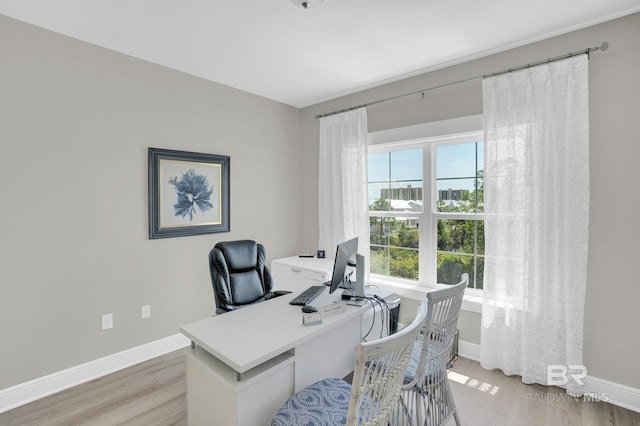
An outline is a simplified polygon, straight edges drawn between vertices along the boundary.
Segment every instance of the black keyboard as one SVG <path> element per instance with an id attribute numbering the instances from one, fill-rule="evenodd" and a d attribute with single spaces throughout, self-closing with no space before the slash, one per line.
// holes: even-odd
<path id="1" fill-rule="evenodd" d="M 289 302 L 292 305 L 297 305 L 304 306 L 308 304 L 317 297 L 325 290 L 326 286 L 322 285 L 317 286 L 312 286 L 308 288 Z"/>

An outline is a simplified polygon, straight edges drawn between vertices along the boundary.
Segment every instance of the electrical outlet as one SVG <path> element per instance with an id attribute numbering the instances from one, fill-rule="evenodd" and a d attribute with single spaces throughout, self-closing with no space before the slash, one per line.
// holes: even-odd
<path id="1" fill-rule="evenodd" d="M 141 308 L 141 318 L 144 319 L 150 318 L 151 314 L 151 310 L 150 305 L 143 305 Z"/>
<path id="2" fill-rule="evenodd" d="M 106 314 L 102 315 L 101 320 L 101 330 L 105 330 L 113 328 L 113 313 L 108 313 L 110 314 Z"/>

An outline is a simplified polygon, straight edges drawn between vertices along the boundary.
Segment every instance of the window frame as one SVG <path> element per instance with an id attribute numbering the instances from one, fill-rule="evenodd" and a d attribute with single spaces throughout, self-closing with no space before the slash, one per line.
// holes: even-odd
<path id="1" fill-rule="evenodd" d="M 391 130 L 369 134 L 369 154 L 398 151 L 421 148 L 423 157 L 423 212 L 383 212 L 369 211 L 369 217 L 415 217 L 420 220 L 419 235 L 420 240 L 418 281 L 377 274 L 370 274 L 373 281 L 412 287 L 425 290 L 444 286 L 437 283 L 437 221 L 443 219 L 484 220 L 484 212 L 471 213 L 439 212 L 436 208 L 438 190 L 437 186 L 436 167 L 437 163 L 436 152 L 438 146 L 481 142 L 485 141 L 482 126 L 482 115 L 451 120 Z M 465 294 L 474 297 L 482 295 L 482 289 L 467 288 Z"/>

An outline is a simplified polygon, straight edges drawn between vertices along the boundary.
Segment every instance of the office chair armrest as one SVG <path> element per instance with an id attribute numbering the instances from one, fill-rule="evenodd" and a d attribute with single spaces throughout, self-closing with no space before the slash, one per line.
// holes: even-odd
<path id="1" fill-rule="evenodd" d="M 290 294 L 291 292 L 292 291 L 279 290 L 278 291 L 274 291 L 272 292 L 265 298 L 266 300 L 281 296 L 286 294 Z"/>

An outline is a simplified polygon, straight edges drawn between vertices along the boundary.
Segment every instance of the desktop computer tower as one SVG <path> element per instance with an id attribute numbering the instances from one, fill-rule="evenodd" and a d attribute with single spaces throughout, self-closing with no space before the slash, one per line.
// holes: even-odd
<path id="1" fill-rule="evenodd" d="M 400 304 L 401 298 L 394 293 L 385 298 L 389 311 L 389 334 L 395 334 L 398 330 L 399 313 L 400 309 Z"/>

